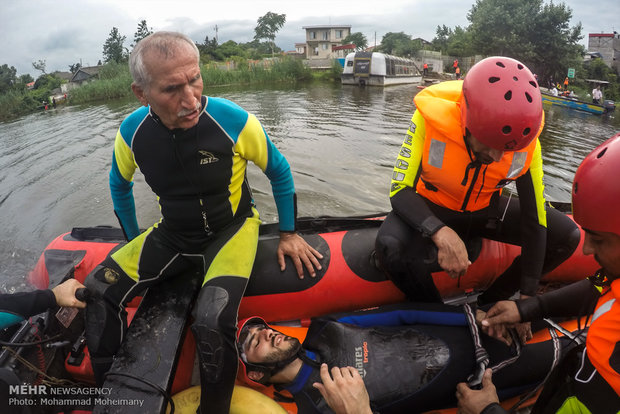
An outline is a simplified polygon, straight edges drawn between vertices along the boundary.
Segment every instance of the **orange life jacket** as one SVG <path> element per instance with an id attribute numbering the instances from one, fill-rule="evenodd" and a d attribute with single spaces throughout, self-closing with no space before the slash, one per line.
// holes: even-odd
<path id="1" fill-rule="evenodd" d="M 465 143 L 464 130 L 461 120 L 461 104 L 462 82 L 455 81 L 441 83 L 425 89 L 418 93 L 413 100 L 424 119 L 426 131 L 421 165 L 420 178 L 416 186 L 416 191 L 435 204 L 457 211 L 477 211 L 488 206 L 493 194 L 528 171 L 536 150 L 540 153 L 540 145 L 538 138 L 544 124 L 544 118 L 536 137 L 525 149 L 515 152 L 505 152 L 500 161 L 477 167 L 473 164 Z"/>
<path id="2" fill-rule="evenodd" d="M 615 280 L 598 301 L 594 314 L 593 319 L 587 334 L 586 345 L 587 355 L 593 365 L 609 385 L 620 395 L 620 280 Z"/>

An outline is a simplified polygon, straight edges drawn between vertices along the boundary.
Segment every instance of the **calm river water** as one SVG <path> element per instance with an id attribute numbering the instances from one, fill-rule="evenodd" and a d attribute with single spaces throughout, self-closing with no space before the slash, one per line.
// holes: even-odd
<path id="1" fill-rule="evenodd" d="M 412 98 L 419 90 L 413 85 L 363 89 L 350 86 L 313 84 L 309 86 L 265 88 L 215 88 L 208 93 L 229 98 L 257 116 L 278 148 L 291 164 L 297 190 L 299 215 L 357 215 L 389 210 L 388 191 L 392 167 L 414 109 Z M 0 291 L 24 288 L 24 278 L 48 243 L 58 235 L 76 226 L 117 225 L 107 184 L 114 138 L 120 122 L 139 105 L 135 99 L 93 105 L 63 107 L 31 115 L 0 125 Z M 620 116 L 595 116 L 554 107 L 545 107 L 547 124 L 542 135 L 547 200 L 570 201 L 571 180 L 580 161 L 591 149 L 620 130 Z M 256 167 L 252 166 L 248 175 L 263 221 L 273 221 L 277 219 L 268 181 Z M 160 217 L 156 201 L 142 177 L 138 173 L 134 193 L 141 227 L 148 227 Z"/>

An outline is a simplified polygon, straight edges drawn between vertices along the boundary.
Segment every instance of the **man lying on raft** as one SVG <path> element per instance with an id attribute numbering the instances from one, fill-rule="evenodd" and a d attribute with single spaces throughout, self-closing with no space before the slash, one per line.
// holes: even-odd
<path id="1" fill-rule="evenodd" d="M 359 414 L 364 412 L 357 406 L 346 411 L 339 410 L 338 405 L 325 391 L 331 378 L 327 374 L 328 367 L 356 367 L 333 371 L 335 377 L 341 373 L 362 385 L 356 389 L 363 395 L 365 385 L 368 391 L 370 404 L 366 400 L 365 409 L 388 413 L 409 413 L 456 406 L 455 387 L 477 369 L 479 361 L 475 356 L 486 349 L 491 366 L 514 359 L 515 363 L 500 369 L 494 377 L 502 398 L 509 398 L 530 390 L 542 381 L 551 368 L 554 352 L 551 340 L 525 346 L 520 351 L 520 356 L 500 341 L 489 337 L 481 338 L 472 334 L 468 319 L 473 322 L 474 316 L 470 308 L 440 304 L 406 303 L 315 319 L 311 323 L 303 343 L 272 328 L 259 317 L 248 318 L 240 323 L 238 334 L 239 355 L 248 380 L 286 390 L 293 395 L 299 413 L 323 413 L 342 412 Z M 571 346 L 571 341 L 565 337 L 558 342 L 563 353 Z M 476 347 L 473 338 L 482 339 L 482 348 Z M 359 395 L 352 395 L 350 401 L 357 404 Z"/>

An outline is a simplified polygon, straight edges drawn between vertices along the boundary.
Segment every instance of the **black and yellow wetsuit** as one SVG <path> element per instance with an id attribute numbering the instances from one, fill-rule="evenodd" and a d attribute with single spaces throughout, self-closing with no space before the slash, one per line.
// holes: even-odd
<path id="1" fill-rule="evenodd" d="M 463 134 L 460 104 L 462 89 L 462 81 L 450 81 L 427 88 L 416 95 L 415 102 L 417 107 L 395 164 L 390 191 L 392 210 L 379 231 L 377 239 L 377 257 L 391 279 L 411 300 L 440 301 L 440 296 L 432 280 L 431 273 L 441 270 L 437 262 L 436 248 L 430 237 L 443 226 L 450 226 L 466 244 L 471 240 L 482 237 L 522 246 L 522 253 L 481 298 L 481 302 L 488 303 L 508 297 L 520 288 L 522 294 L 533 295 L 536 291 L 541 274 L 551 271 L 570 256 L 579 243 L 579 232 L 576 225 L 562 213 L 545 207 L 541 147 L 537 136 L 523 151 L 505 152 L 501 160 L 487 165 L 475 160 Z M 520 198 L 514 199 L 501 195 L 501 188 L 514 181 Z M 470 260 L 475 253 L 470 250 Z"/>
<path id="2" fill-rule="evenodd" d="M 165 279 L 196 268 L 204 275 L 202 286 L 194 311 L 195 322 L 192 329 L 196 337 L 201 365 L 202 409 L 211 413 L 227 412 L 237 367 L 235 340 L 237 310 L 254 263 L 260 222 L 246 176 L 247 161 L 251 161 L 263 170 L 271 181 L 282 232 L 295 230 L 295 196 L 292 176 L 287 162 L 272 143 L 257 118 L 228 100 L 202 96 L 202 113 L 196 126 L 185 130 L 169 130 L 149 108 L 143 107 L 128 116 L 120 126 L 116 139 L 110 178 L 110 184 L 115 211 L 130 242 L 112 253 L 87 278 L 87 287 L 101 294 L 102 299 L 90 304 L 87 312 L 88 326 L 86 334 L 96 376 L 101 380 L 122 340 L 127 326 L 124 305 L 146 288 Z M 158 197 L 163 218 L 140 235 L 132 193 L 132 179 L 138 166 L 148 184 Z"/>

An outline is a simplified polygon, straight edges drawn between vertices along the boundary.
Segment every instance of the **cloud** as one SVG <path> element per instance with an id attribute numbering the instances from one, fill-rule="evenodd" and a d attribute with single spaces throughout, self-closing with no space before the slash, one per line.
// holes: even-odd
<path id="1" fill-rule="evenodd" d="M 239 43 L 252 41 L 258 18 L 269 11 L 287 15 L 287 22 L 277 35 L 276 44 L 284 50 L 292 50 L 295 43 L 305 41 L 303 26 L 338 24 L 350 25 L 353 32 L 362 32 L 367 38 L 370 45 L 378 43 L 387 32 L 401 32 L 432 41 L 437 25 L 468 26 L 467 15 L 473 4 L 459 0 L 442 0 L 433 2 L 425 0 L 386 0 L 380 3 L 368 0 L 348 1 L 318 0 L 308 3 L 286 0 L 237 0 L 222 2 L 200 2 L 185 0 L 166 1 L 162 0 L 139 1 L 133 0 L 38 0 L 34 2 L 4 0 L 0 4 L 0 64 L 15 66 L 19 74 L 30 73 L 35 77 L 40 74 L 32 68 L 31 62 L 41 59 L 46 59 L 48 72 L 55 70 L 68 70 L 68 66 L 81 60 L 84 65 L 95 65 L 102 57 L 103 44 L 114 26 L 126 37 L 126 47 L 130 47 L 139 22 L 144 19 L 155 30 L 176 30 L 187 34 L 198 42 L 203 42 L 206 36 L 214 38 L 217 24 L 220 44 L 230 39 Z M 584 38 L 582 43 L 587 46 L 588 33 L 617 31 L 617 18 L 620 14 L 620 2 L 616 0 L 601 0 L 597 2 L 584 2 L 580 0 L 564 0 L 573 11 L 572 25 L 582 21 Z"/>

